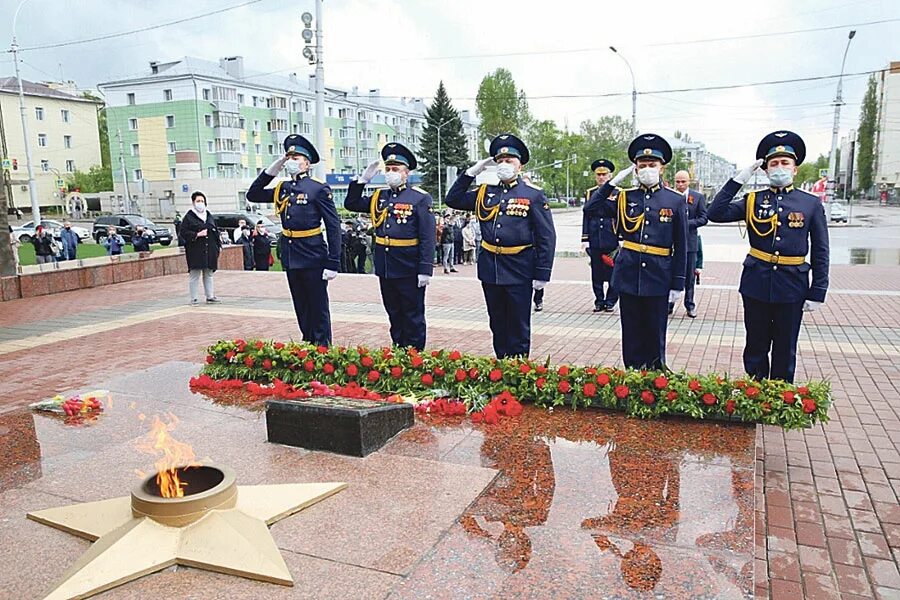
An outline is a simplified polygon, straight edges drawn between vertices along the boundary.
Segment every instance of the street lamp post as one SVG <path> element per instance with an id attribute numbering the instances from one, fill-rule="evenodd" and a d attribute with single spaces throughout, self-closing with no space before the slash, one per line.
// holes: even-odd
<path id="1" fill-rule="evenodd" d="M 12 27 L 12 39 L 11 48 L 15 70 L 15 75 L 18 83 L 19 103 L 22 124 L 28 179 L 29 192 L 33 222 L 40 222 L 40 211 L 38 203 L 37 190 L 31 151 L 30 136 L 27 124 L 27 112 L 25 104 L 23 84 L 20 73 L 18 53 L 19 48 L 16 36 L 16 25 L 19 12 L 23 6 L 28 0 L 21 0 L 15 12 Z"/>
<path id="2" fill-rule="evenodd" d="M 632 127 L 635 133 L 637 133 L 636 122 L 636 106 L 637 94 L 634 74 L 629 62 L 627 60 L 614 46 L 609 46 L 609 49 L 623 60 L 628 68 L 632 81 Z"/>
<path id="3" fill-rule="evenodd" d="M 842 78 L 845 64 L 850 44 L 856 33 L 856 30 L 851 30 L 848 35 L 847 43 L 843 56 L 834 105 L 835 109 L 832 136 L 831 150 L 829 158 L 828 179 L 826 186 L 826 201 L 832 201 L 835 195 L 836 179 L 836 155 L 840 116 L 840 108 L 842 104 Z"/>

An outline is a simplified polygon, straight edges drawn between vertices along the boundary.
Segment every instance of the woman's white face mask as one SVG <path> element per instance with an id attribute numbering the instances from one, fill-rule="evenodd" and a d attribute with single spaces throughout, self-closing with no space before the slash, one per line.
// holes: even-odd
<path id="1" fill-rule="evenodd" d="M 195 211 L 202 214 L 206 210 L 206 206 L 205 203 L 201 202 L 194 202 L 193 205 Z"/>

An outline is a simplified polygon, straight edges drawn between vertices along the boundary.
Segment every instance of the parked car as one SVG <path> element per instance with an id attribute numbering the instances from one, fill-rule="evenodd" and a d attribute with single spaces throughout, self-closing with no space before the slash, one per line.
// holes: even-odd
<path id="1" fill-rule="evenodd" d="M 21 243 L 29 243 L 34 236 L 35 228 L 33 221 L 29 221 L 20 226 L 13 228 L 13 233 Z M 63 227 L 63 223 L 59 221 L 48 219 L 42 219 L 41 224 L 44 228 L 49 230 L 56 239 L 60 239 L 60 233 Z M 90 231 L 82 227 L 72 225 L 72 229 L 78 236 L 82 243 L 90 238 Z"/>
<path id="2" fill-rule="evenodd" d="M 278 240 L 282 233 L 282 226 L 273 222 L 268 218 L 259 214 L 243 211 L 220 213 L 212 213 L 215 224 L 220 231 L 227 233 L 227 243 L 233 243 L 235 230 L 238 226 L 238 221 L 243 218 L 252 229 L 258 221 L 262 221 L 268 232 L 272 238 L 272 246 L 277 246 Z"/>
<path id="3" fill-rule="evenodd" d="M 839 222 L 848 223 L 848 214 L 847 207 L 843 204 L 836 201 L 829 202 L 829 213 L 831 222 Z"/>
<path id="4" fill-rule="evenodd" d="M 98 217 L 94 222 L 92 237 L 101 245 L 107 237 L 108 228 L 112 226 L 116 227 L 116 232 L 122 236 L 126 243 L 130 243 L 136 226 L 140 225 L 152 236 L 151 243 L 159 243 L 165 246 L 171 245 L 173 238 L 173 233 L 167 228 L 156 224 L 140 215 L 132 214 L 116 214 Z"/>

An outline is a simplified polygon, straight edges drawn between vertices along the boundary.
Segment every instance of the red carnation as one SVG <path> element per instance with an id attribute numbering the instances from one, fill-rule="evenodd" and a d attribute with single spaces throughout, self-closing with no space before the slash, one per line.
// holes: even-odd
<path id="1" fill-rule="evenodd" d="M 593 376 L 597 374 L 597 369 L 594 367 L 586 367 L 585 370 L 585 374 L 591 376 Z"/>
<path id="2" fill-rule="evenodd" d="M 546 378 L 540 377 L 536 380 L 535 384 L 538 389 L 543 389 L 544 386 L 546 382 Z"/>
<path id="3" fill-rule="evenodd" d="M 374 364 L 374 360 L 369 356 L 363 356 L 361 359 L 361 365 L 367 368 L 371 368 Z"/>
<path id="4" fill-rule="evenodd" d="M 797 390 L 796 390 L 799 395 L 804 396 L 809 394 L 809 390 L 807 386 L 802 386 L 797 388 Z"/>
<path id="5" fill-rule="evenodd" d="M 531 367 L 526 363 L 522 363 L 519 368 L 520 373 L 524 375 L 524 374 L 528 374 L 531 370 Z"/>
<path id="6" fill-rule="evenodd" d="M 434 375 L 438 377 L 444 377 L 446 373 L 444 369 L 440 367 L 435 367 L 434 370 Z"/>
<path id="7" fill-rule="evenodd" d="M 589 397 L 595 397 L 597 390 L 595 384 L 588 382 L 583 385 L 582 392 L 584 396 Z"/>
<path id="8" fill-rule="evenodd" d="M 488 424 L 494 424 L 499 422 L 499 415 L 494 405 L 489 404 L 483 409 L 484 417 L 484 422 Z"/>
<path id="9" fill-rule="evenodd" d="M 699 391 L 701 389 L 701 385 L 699 381 L 695 379 L 691 379 L 688 385 L 690 391 L 695 392 Z"/>
<path id="10" fill-rule="evenodd" d="M 495 382 L 502 380 L 503 375 L 502 371 L 499 369 L 492 369 L 489 374 L 490 381 Z"/>
<path id="11" fill-rule="evenodd" d="M 437 358 L 439 356 L 440 352 L 436 350 L 435 350 L 431 352 L 431 355 L 433 358 Z"/>
<path id="12" fill-rule="evenodd" d="M 334 373 L 335 369 L 334 365 L 331 363 L 325 363 L 323 366 L 323 371 L 326 375 L 330 375 Z"/>
<path id="13" fill-rule="evenodd" d="M 563 393 L 567 393 L 571 391 L 571 387 L 570 383 L 566 380 L 561 380 L 558 384 L 557 389 L 558 387 L 559 392 Z"/>
<path id="14" fill-rule="evenodd" d="M 358 367 L 354 364 L 350 364 L 346 366 L 345 370 L 347 375 L 351 377 L 356 377 L 358 373 Z"/>
<path id="15" fill-rule="evenodd" d="M 460 360 L 461 358 L 461 353 L 457 350 L 452 350 L 449 355 L 449 359 L 453 361 Z"/>
<path id="16" fill-rule="evenodd" d="M 380 378 L 380 374 L 378 371 L 372 370 L 368 373 L 367 377 L 368 381 L 373 383 L 378 381 Z"/>
<path id="17" fill-rule="evenodd" d="M 206 358 L 206 363 L 211 365 L 212 364 L 215 362 L 215 358 L 213 355 L 209 354 Z"/>
<path id="18" fill-rule="evenodd" d="M 620 399 L 625 399 L 629 395 L 630 391 L 628 387 L 624 385 L 617 385 L 614 389 L 615 396 Z"/>
<path id="19" fill-rule="evenodd" d="M 277 350 L 282 350 L 285 346 L 284 344 L 280 342 L 276 342 L 274 345 L 274 349 Z"/>
<path id="20" fill-rule="evenodd" d="M 729 415 L 733 414 L 735 410 L 736 402 L 732 399 L 730 399 L 726 402 L 725 407 L 725 412 Z"/>
<path id="21" fill-rule="evenodd" d="M 558 374 L 563 377 L 568 376 L 569 374 L 569 367 L 566 365 L 561 365 L 558 370 Z"/>
<path id="22" fill-rule="evenodd" d="M 654 384 L 657 389 L 663 389 L 668 386 L 669 380 L 664 376 L 661 375 L 654 379 Z"/>
<path id="23" fill-rule="evenodd" d="M 261 350 L 264 346 L 264 342 L 260 340 L 261 341 L 257 341 L 255 344 L 256 349 Z"/>
<path id="24" fill-rule="evenodd" d="M 734 384 L 736 388 L 740 389 L 744 389 L 747 385 L 746 381 L 740 380 L 739 380 Z"/>
<path id="25" fill-rule="evenodd" d="M 596 380 L 598 384 L 602 386 L 606 386 L 610 384 L 610 379 L 609 375 L 605 373 L 602 373 L 597 376 Z"/>
<path id="26" fill-rule="evenodd" d="M 252 368 L 254 365 L 255 360 L 252 356 L 248 356 L 244 358 L 244 363 L 248 368 Z"/>
<path id="27" fill-rule="evenodd" d="M 402 375 L 402 368 L 399 366 L 395 366 L 391 368 L 390 373 L 393 378 L 400 378 Z"/>
<path id="28" fill-rule="evenodd" d="M 271 359 L 266 358 L 262 361 L 262 365 L 263 369 L 268 370 L 272 368 L 273 364 Z"/>
<path id="29" fill-rule="evenodd" d="M 536 368 L 536 372 L 541 375 L 546 374 L 547 372 L 547 368 L 543 365 L 537 365 Z"/>
<path id="30" fill-rule="evenodd" d="M 466 373 L 463 369 L 459 368 L 455 370 L 455 377 L 456 381 L 461 382 L 465 380 L 467 375 L 466 374 Z"/>
<path id="31" fill-rule="evenodd" d="M 763 402 L 761 406 L 762 408 L 763 413 L 769 413 L 771 410 L 771 404 L 768 402 Z"/>
<path id="32" fill-rule="evenodd" d="M 647 390 L 643 390 L 641 393 L 641 399 L 645 404 L 650 405 L 654 403 L 656 399 L 654 395 L 651 391 Z"/>
<path id="33" fill-rule="evenodd" d="M 424 363 L 424 359 L 420 356 L 416 355 L 412 357 L 411 363 L 412 367 L 416 368 L 421 367 Z"/>
<path id="34" fill-rule="evenodd" d="M 717 400 L 716 396 L 712 393 L 706 392 L 708 393 L 703 394 L 701 398 L 704 404 L 708 406 L 712 406 L 712 405 L 716 404 Z"/>
<path id="35" fill-rule="evenodd" d="M 812 398 L 806 398 L 802 399 L 801 403 L 804 413 L 809 414 L 815 412 L 817 406 L 815 402 Z"/>
<path id="36" fill-rule="evenodd" d="M 308 351 L 304 349 L 297 349 L 295 352 L 296 356 L 300 359 L 305 359 L 308 354 Z"/>
<path id="37" fill-rule="evenodd" d="M 522 413 L 523 409 L 522 405 L 517 400 L 513 398 L 506 404 L 506 412 L 507 416 L 513 417 L 518 416 Z"/>
<path id="38" fill-rule="evenodd" d="M 482 422 L 484 418 L 484 416 L 483 412 L 478 411 L 480 412 L 474 412 L 471 414 L 471 418 L 472 422 L 477 424 Z"/>
<path id="39" fill-rule="evenodd" d="M 226 352 L 225 356 L 226 360 L 231 361 L 236 355 L 235 351 L 231 350 L 227 352 Z"/>
<path id="40" fill-rule="evenodd" d="M 309 372 L 313 372 L 315 369 L 315 365 L 314 361 L 310 360 L 308 360 L 304 362 L 303 367 L 305 371 Z"/>
<path id="41" fill-rule="evenodd" d="M 434 381 L 432 376 L 430 373 L 426 373 L 421 375 L 421 381 L 424 385 L 429 386 L 433 385 Z"/>
<path id="42" fill-rule="evenodd" d="M 468 374 L 469 378 L 474 380 L 478 378 L 479 374 L 479 372 L 476 368 L 473 368 L 469 369 Z"/>
<path id="43" fill-rule="evenodd" d="M 316 350 L 318 353 L 323 354 L 327 353 L 328 349 L 326 346 L 318 345 L 320 346 L 317 346 Z"/>
<path id="44" fill-rule="evenodd" d="M 675 401 L 678 397 L 678 393 L 674 390 L 670 390 L 666 395 L 666 399 L 671 402 Z"/>
<path id="45" fill-rule="evenodd" d="M 749 386 L 745 388 L 745 393 L 748 398 L 754 398 L 758 396 L 760 391 L 759 388 L 753 386 Z"/>
<path id="46" fill-rule="evenodd" d="M 782 395 L 784 402 L 791 405 L 795 403 L 796 399 L 794 392 L 790 391 L 784 391 Z"/>

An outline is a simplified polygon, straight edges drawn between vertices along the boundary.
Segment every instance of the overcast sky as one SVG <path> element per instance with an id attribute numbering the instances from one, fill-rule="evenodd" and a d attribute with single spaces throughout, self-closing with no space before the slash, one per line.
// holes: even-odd
<path id="1" fill-rule="evenodd" d="M 625 63 L 607 48 L 613 44 L 631 63 L 639 92 L 739 84 L 838 74 L 849 28 L 746 39 L 730 38 L 900 18 L 900 4 L 894 0 L 848 0 L 637 2 L 599 0 L 542 2 L 522 0 L 515 2 L 399 0 L 324 0 L 326 80 L 330 86 L 380 88 L 382 95 L 431 97 L 442 78 L 458 109 L 473 109 L 480 78 L 497 67 L 507 67 L 528 96 L 533 115 L 576 130 L 581 120 L 613 114 L 631 118 L 631 80 Z M 302 57 L 301 12 L 314 9 L 313 0 L 262 0 L 254 4 L 190 22 L 113 39 L 65 47 L 22 52 L 24 78 L 32 80 L 73 79 L 83 88 L 147 70 L 149 60 L 173 60 L 186 54 L 212 60 L 231 55 L 244 55 L 246 69 L 307 75 L 311 70 Z M 669 136 L 678 128 L 738 165 L 752 162 L 758 140 L 773 129 L 790 128 L 803 136 L 813 157 L 830 149 L 836 79 L 702 92 L 640 94 L 637 103 L 638 129 Z M 166 0 L 146 1 L 58 0 L 51 6 L 39 0 L 29 0 L 21 10 L 17 27 L 18 41 L 22 48 L 122 32 L 240 4 L 242 0 Z M 883 68 L 892 60 L 900 60 L 900 20 L 889 23 L 857 27 L 844 71 L 851 74 Z M 866 76 L 845 76 L 841 132 L 857 126 Z M 0 0 L 0 46 L 9 47 L 12 15 L 19 0 Z M 9 53 L 0 56 L 0 75 L 14 74 Z M 714 38 L 725 40 L 689 43 Z"/>

